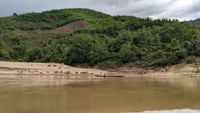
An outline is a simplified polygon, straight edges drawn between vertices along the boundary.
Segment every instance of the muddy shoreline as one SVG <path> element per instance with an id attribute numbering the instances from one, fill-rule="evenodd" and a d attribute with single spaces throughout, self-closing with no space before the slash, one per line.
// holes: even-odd
<path id="1" fill-rule="evenodd" d="M 9 78 L 21 80 L 44 81 L 49 81 L 58 80 L 65 81 L 69 80 L 78 81 L 99 80 L 103 78 L 116 77 L 132 77 L 153 78 L 200 78 L 199 66 L 194 64 L 180 64 L 172 66 L 161 68 L 124 68 L 109 69 L 105 70 L 88 68 L 80 68 L 68 66 L 63 64 L 53 63 L 38 63 L 16 62 L 10 62 L 0 61 L 0 78 Z"/>

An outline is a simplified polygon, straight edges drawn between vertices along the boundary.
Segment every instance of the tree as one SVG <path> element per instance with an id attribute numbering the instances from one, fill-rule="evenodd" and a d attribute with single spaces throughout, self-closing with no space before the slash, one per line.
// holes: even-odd
<path id="1" fill-rule="evenodd" d="M 119 52 L 119 54 L 121 58 L 121 60 L 123 63 L 132 62 L 136 61 L 137 57 L 136 58 L 137 51 L 137 47 L 135 46 L 133 46 L 129 43 L 124 43 L 121 48 Z"/>
<path id="2" fill-rule="evenodd" d="M 109 53 L 108 50 L 108 48 L 105 42 L 101 40 L 96 40 L 92 47 L 90 53 L 89 51 L 89 56 L 90 64 L 93 65 L 106 59 Z"/>
<path id="3" fill-rule="evenodd" d="M 92 37 L 91 37 L 87 35 L 79 35 L 73 40 L 73 44 L 70 49 L 68 53 L 67 52 L 67 57 L 65 61 L 65 63 L 69 64 L 82 63 L 87 63 L 89 62 L 89 58 L 88 56 L 90 52 L 92 49 L 92 44 L 95 42 Z"/>
<path id="4" fill-rule="evenodd" d="M 27 60 L 30 62 L 38 61 L 39 60 L 43 57 L 44 57 L 44 56 L 41 49 L 39 48 L 35 48 L 33 49 L 28 53 Z"/>
<path id="5" fill-rule="evenodd" d="M 13 46 L 11 53 L 10 51 L 10 55 L 13 59 L 18 60 L 16 59 L 20 60 L 24 60 L 26 56 L 27 50 L 24 46 L 15 46 L 14 48 Z"/>
<path id="6" fill-rule="evenodd" d="M 13 13 L 13 16 L 18 16 L 18 14 L 17 13 Z"/>
<path id="7" fill-rule="evenodd" d="M 5 50 L 1 48 L 0 49 L 0 59 L 4 60 L 8 60 L 10 58 L 9 53 Z"/>

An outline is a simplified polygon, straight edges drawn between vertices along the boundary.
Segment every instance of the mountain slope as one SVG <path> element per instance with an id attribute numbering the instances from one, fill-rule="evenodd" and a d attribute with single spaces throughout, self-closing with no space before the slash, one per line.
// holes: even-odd
<path id="1" fill-rule="evenodd" d="M 15 15 L 8 17 L 4 17 L 0 18 L 0 60 L 17 61 L 46 62 L 56 62 L 74 65 L 82 65 L 106 67 L 135 66 L 166 66 L 185 62 L 190 63 L 197 62 L 198 58 L 200 55 L 200 30 L 198 26 L 194 26 L 185 22 L 180 22 L 176 20 L 161 19 L 155 20 L 148 18 L 139 18 L 131 16 L 112 16 L 88 9 L 63 9 L 59 10 L 56 10 L 39 13 L 30 13 L 19 15 Z"/>
<path id="2" fill-rule="evenodd" d="M 26 30 L 43 29 L 55 29 L 55 28 L 63 26 L 72 22 L 78 21 L 80 20 L 90 22 L 92 23 L 93 22 L 97 19 L 104 18 L 108 17 L 108 15 L 102 13 L 87 9 L 64 9 L 60 10 L 57 10 L 47 11 L 40 13 L 30 13 L 19 15 L 14 15 L 10 17 L 8 17 L 0 18 L 0 21 L 1 29 L 16 29 Z"/>

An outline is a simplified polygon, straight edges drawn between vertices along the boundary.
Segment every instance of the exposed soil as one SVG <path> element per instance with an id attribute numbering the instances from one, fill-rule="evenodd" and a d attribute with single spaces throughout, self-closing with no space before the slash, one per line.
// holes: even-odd
<path id="1" fill-rule="evenodd" d="M 89 25 L 89 23 L 84 21 L 76 21 L 78 22 L 73 22 L 64 26 L 58 28 L 53 30 L 50 30 L 51 33 L 59 33 L 57 34 L 68 33 L 73 32 L 88 25 Z"/>

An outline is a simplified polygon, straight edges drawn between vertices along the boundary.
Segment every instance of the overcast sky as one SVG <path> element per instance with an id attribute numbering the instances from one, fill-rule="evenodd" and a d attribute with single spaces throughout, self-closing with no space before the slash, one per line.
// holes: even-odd
<path id="1" fill-rule="evenodd" d="M 141 17 L 163 18 L 172 18 L 176 19 L 185 20 L 199 18 L 200 16 L 200 0 L 0 0 L 0 16 L 5 16 L 12 15 L 14 12 L 18 13 L 33 12 L 37 12 L 54 9 L 67 8 L 88 8 L 92 9 L 113 15 L 131 15 Z"/>

